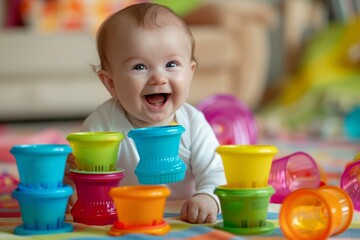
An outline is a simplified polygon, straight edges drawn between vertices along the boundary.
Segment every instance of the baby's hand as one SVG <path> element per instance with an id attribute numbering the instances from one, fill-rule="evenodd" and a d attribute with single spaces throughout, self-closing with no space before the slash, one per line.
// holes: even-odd
<path id="1" fill-rule="evenodd" d="M 74 184 L 73 180 L 69 177 L 70 173 L 70 169 L 76 169 L 75 159 L 72 153 L 70 153 L 67 158 L 66 161 L 65 171 L 64 176 L 64 183 L 70 185 L 74 185 Z"/>
<path id="2" fill-rule="evenodd" d="M 67 158 L 66 162 L 64 178 L 64 183 L 69 185 L 73 188 L 74 192 L 74 193 L 69 199 L 69 203 L 67 208 L 67 212 L 69 212 L 71 207 L 75 204 L 77 198 L 76 189 L 75 185 L 73 181 L 69 176 L 70 172 L 70 169 L 76 169 L 75 159 L 72 153 L 70 153 Z"/>
<path id="3" fill-rule="evenodd" d="M 218 207 L 216 201 L 210 196 L 206 194 L 199 194 L 194 196 L 183 204 L 180 215 L 181 215 L 181 219 L 190 223 L 214 223 L 217 219 Z"/>

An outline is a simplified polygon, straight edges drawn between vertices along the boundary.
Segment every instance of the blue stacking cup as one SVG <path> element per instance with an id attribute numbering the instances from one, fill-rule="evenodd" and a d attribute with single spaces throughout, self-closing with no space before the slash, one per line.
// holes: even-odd
<path id="1" fill-rule="evenodd" d="M 360 124 L 359 126 L 360 118 L 360 106 L 356 106 L 358 107 L 355 107 L 345 115 L 344 120 L 344 127 L 345 135 L 351 140 L 360 140 Z"/>
<path id="2" fill-rule="evenodd" d="M 168 126 L 160 126 L 134 129 L 128 132 L 128 136 L 134 140 L 137 149 L 140 157 L 139 162 L 135 170 L 138 180 L 140 184 L 162 184 L 181 181 L 185 178 L 186 165 L 178 155 L 181 135 L 186 130 L 182 125 L 170 125 Z"/>
<path id="3" fill-rule="evenodd" d="M 21 183 L 27 187 L 41 189 L 49 189 L 61 187 L 63 180 L 67 156 L 72 150 L 68 145 L 62 144 L 33 144 L 29 145 L 14 145 L 10 151 L 15 157 Z"/>
<path id="4" fill-rule="evenodd" d="M 71 224 L 65 223 L 65 215 L 68 199 L 73 194 L 73 190 L 70 186 L 64 185 L 56 189 L 49 189 L 45 190 L 39 189 L 29 188 L 19 184 L 17 189 L 13 191 L 12 196 L 18 200 L 22 217 L 23 223 L 15 228 L 14 233 L 18 235 L 25 235 L 46 234 L 66 232 L 69 232 L 73 230 L 73 226 Z"/>

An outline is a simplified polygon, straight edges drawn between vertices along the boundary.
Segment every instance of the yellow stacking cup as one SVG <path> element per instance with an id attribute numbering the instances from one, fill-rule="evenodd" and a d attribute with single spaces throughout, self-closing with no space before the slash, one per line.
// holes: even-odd
<path id="1" fill-rule="evenodd" d="M 252 188 L 267 187 L 272 161 L 278 151 L 276 147 L 269 145 L 221 145 L 216 150 L 222 158 L 225 174 L 227 181 L 228 187 L 239 188 Z"/>

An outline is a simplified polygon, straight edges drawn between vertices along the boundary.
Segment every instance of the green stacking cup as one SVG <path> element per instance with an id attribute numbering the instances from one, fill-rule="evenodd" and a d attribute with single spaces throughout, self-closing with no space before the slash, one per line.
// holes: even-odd
<path id="1" fill-rule="evenodd" d="M 78 170 L 97 172 L 103 172 L 112 171 L 116 170 L 116 162 L 121 141 L 124 139 L 124 135 L 119 132 L 78 132 L 69 134 L 66 139 L 68 140 L 73 151 L 73 154 L 75 158 L 75 162 Z"/>
<path id="2" fill-rule="evenodd" d="M 225 186 L 219 186 L 213 191 L 219 198 L 223 217 L 223 221 L 218 223 L 216 227 L 229 232 L 239 235 L 250 235 L 270 233 L 274 230 L 274 225 L 271 223 L 266 221 L 268 206 L 271 195 L 275 192 L 272 186 L 261 188 L 232 188 Z"/>

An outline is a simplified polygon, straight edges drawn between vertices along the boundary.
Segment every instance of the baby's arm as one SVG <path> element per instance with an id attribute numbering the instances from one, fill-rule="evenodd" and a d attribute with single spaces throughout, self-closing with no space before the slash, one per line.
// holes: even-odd
<path id="1" fill-rule="evenodd" d="M 182 220 L 187 222 L 194 223 L 212 223 L 216 222 L 217 218 L 217 215 L 219 211 L 217 203 L 214 198 L 213 199 L 210 195 L 204 194 L 197 194 L 183 204 L 180 215 Z"/>
<path id="2" fill-rule="evenodd" d="M 218 141 L 211 127 L 206 120 L 203 114 L 199 112 L 193 120 L 191 126 L 191 158 L 190 162 L 192 173 L 195 177 L 196 194 L 183 205 L 181 213 L 181 218 L 185 221 L 193 223 L 212 223 L 216 221 L 217 215 L 220 211 L 220 203 L 217 196 L 213 193 L 216 187 L 221 185 L 225 185 L 226 181 L 222 161 L 220 155 L 216 153 L 216 149 L 219 145 Z"/>

